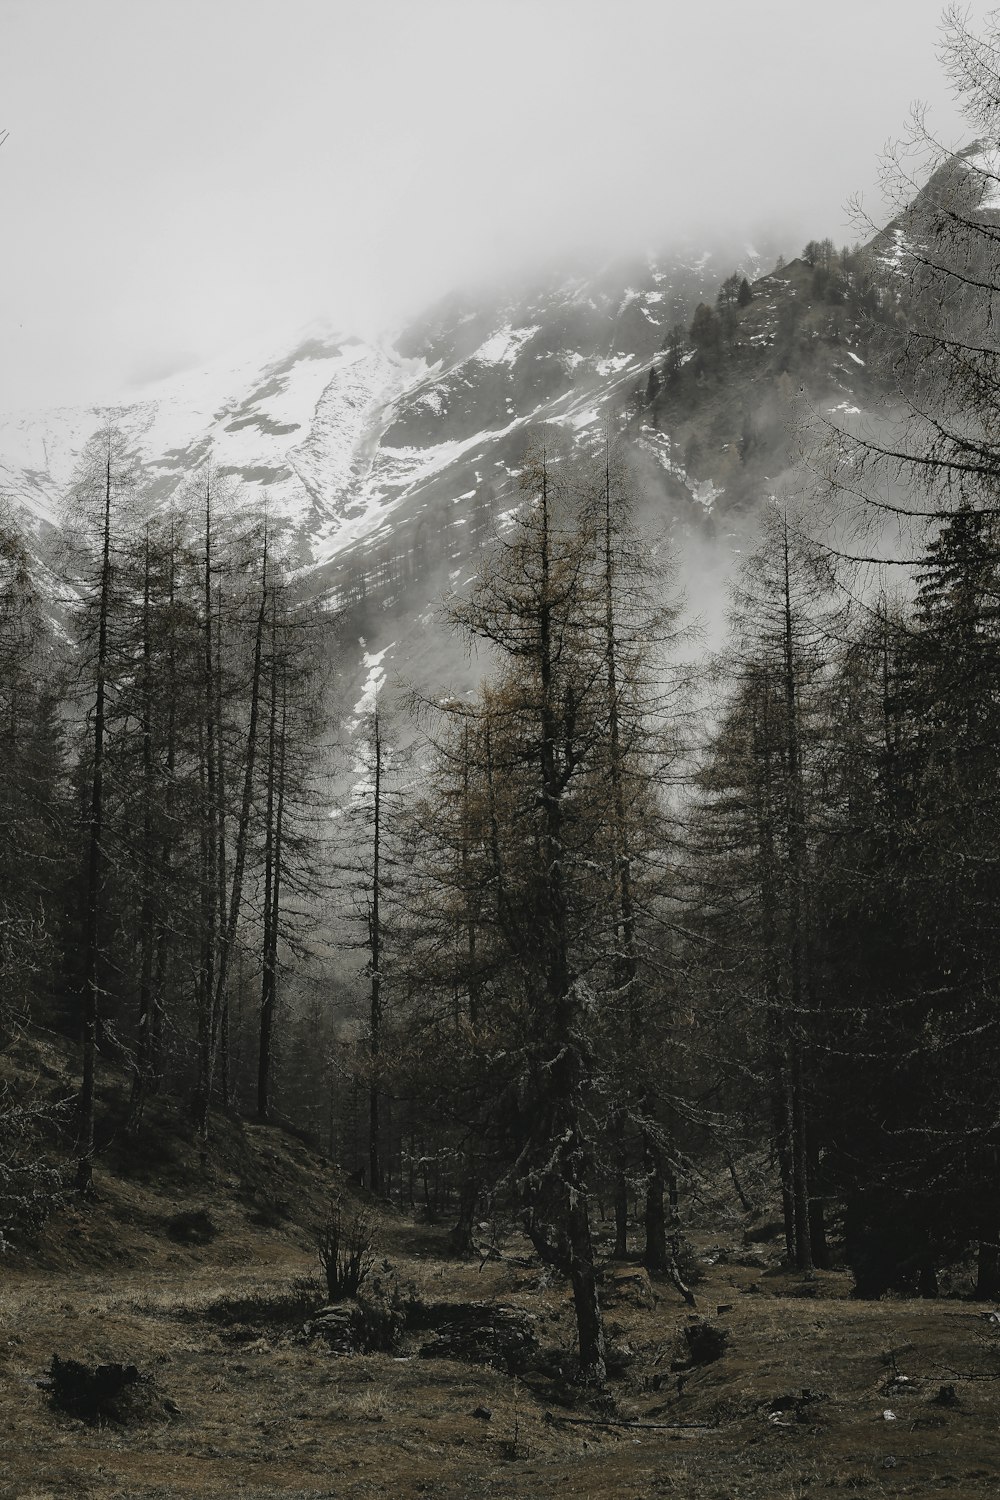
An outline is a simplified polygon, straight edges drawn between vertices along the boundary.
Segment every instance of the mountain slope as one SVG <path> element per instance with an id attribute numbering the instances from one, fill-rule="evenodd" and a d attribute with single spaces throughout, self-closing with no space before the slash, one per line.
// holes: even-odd
<path id="1" fill-rule="evenodd" d="M 693 260 L 647 261 L 587 278 L 551 279 L 540 287 L 483 299 L 452 297 L 394 339 L 374 344 L 326 331 L 299 339 L 288 351 L 249 353 L 242 360 L 172 377 L 121 408 L 120 416 L 146 455 L 157 496 L 165 502 L 210 453 L 217 470 L 245 482 L 249 502 L 266 489 L 270 509 L 287 526 L 299 561 L 321 563 L 373 532 L 405 501 L 436 487 L 438 475 L 463 470 L 486 446 L 501 445 L 513 431 L 540 419 L 557 420 L 574 429 L 585 424 L 587 401 L 607 402 L 660 346 L 672 322 L 688 318 L 698 300 L 713 294 L 721 269 L 706 254 Z M 83 444 L 103 418 L 95 407 L 0 415 L 0 490 L 37 521 L 54 525 Z"/>
<path id="2" fill-rule="evenodd" d="M 283 352 L 262 351 L 165 381 L 116 414 L 145 456 L 150 491 L 157 504 L 186 503 L 186 488 L 207 459 L 237 486 L 237 504 L 267 509 L 306 588 L 345 610 L 349 629 L 371 654 L 391 647 L 384 668 L 430 684 L 441 668 L 430 601 L 465 579 L 492 524 L 519 503 L 517 477 L 526 452 L 544 431 L 548 451 L 600 449 L 607 430 L 627 429 L 648 514 L 680 540 L 693 533 L 710 540 L 729 530 L 728 516 L 752 506 L 794 458 L 793 414 L 800 390 L 829 407 L 860 405 L 867 388 L 861 272 L 831 277 L 801 260 L 763 276 L 759 256 L 747 249 L 737 269 L 747 277 L 748 301 L 716 307 L 716 290 L 735 262 L 706 254 L 651 257 L 573 276 L 553 273 L 530 287 L 450 297 L 392 338 L 375 343 L 316 329 Z M 0 492 L 25 520 L 44 559 L 46 537 L 73 517 L 65 503 L 82 447 L 103 418 L 95 408 L 0 415 Z M 347 682 L 348 701 L 364 677 L 360 653 Z"/>

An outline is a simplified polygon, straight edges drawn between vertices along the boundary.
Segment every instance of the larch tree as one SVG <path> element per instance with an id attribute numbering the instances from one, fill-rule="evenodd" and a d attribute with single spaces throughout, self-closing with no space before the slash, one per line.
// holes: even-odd
<path id="1" fill-rule="evenodd" d="M 81 584 L 89 617 L 81 670 L 88 695 L 86 760 L 89 770 L 83 883 L 83 971 L 81 989 L 82 1064 L 78 1111 L 77 1189 L 84 1194 L 91 1188 L 95 1150 L 95 1096 L 99 1022 L 101 1005 L 106 873 L 105 816 L 108 697 L 113 654 L 114 572 L 112 536 L 123 520 L 123 506 L 136 486 L 136 458 L 120 428 L 111 418 L 87 447 L 72 494 L 73 511 L 81 520 L 82 560 L 85 571 Z"/>
<path id="2" fill-rule="evenodd" d="M 738 643 L 736 658 L 726 668 L 737 681 L 701 780 L 702 804 L 695 821 L 707 861 L 696 883 L 701 917 L 720 944 L 723 1004 L 734 1004 L 734 986 L 757 1019 L 763 1043 L 760 1065 L 780 1175 L 788 1260 L 804 1270 L 825 1262 L 822 1185 L 817 1180 L 819 1153 L 814 1134 L 817 1011 L 814 974 L 816 781 L 815 766 L 822 734 L 827 643 L 833 624 L 832 578 L 826 558 L 792 531 L 786 513 L 773 512 L 761 546 L 750 558 L 734 591 L 733 637 Z"/>

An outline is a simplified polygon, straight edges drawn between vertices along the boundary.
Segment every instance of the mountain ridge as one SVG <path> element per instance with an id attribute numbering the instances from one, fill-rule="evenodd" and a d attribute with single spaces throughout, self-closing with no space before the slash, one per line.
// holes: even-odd
<path id="1" fill-rule="evenodd" d="M 741 517 L 793 461 L 793 412 L 800 386 L 818 401 L 856 407 L 867 385 L 860 268 L 825 270 L 799 259 L 769 271 L 749 249 L 736 270 L 707 251 L 677 258 L 648 256 L 561 278 L 555 273 L 525 289 L 449 295 L 391 338 L 368 340 L 313 324 L 284 349 L 256 351 L 164 379 L 114 415 L 143 454 L 144 483 L 154 506 L 180 503 L 206 460 L 235 490 L 236 506 L 266 511 L 302 587 L 342 613 L 348 654 L 345 708 L 364 678 L 363 656 L 390 648 L 385 672 L 429 684 L 442 665 L 466 678 L 438 638 L 429 601 L 463 584 L 489 534 L 521 503 L 518 477 L 530 447 L 544 431 L 550 452 L 598 453 L 609 431 L 626 434 L 646 518 L 678 548 L 694 536 L 730 560 L 746 527 Z M 0 415 L 0 492 L 28 530 L 44 594 L 63 599 L 57 566 L 46 567 L 51 546 L 71 518 L 73 468 L 103 414 L 87 407 Z M 745 280 L 745 306 L 724 292 Z"/>

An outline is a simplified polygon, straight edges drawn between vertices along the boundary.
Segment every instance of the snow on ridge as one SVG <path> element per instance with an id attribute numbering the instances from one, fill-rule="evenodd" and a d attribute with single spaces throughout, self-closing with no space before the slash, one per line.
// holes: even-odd
<path id="1" fill-rule="evenodd" d="M 363 649 L 362 665 L 367 670 L 367 675 L 361 696 L 353 708 L 353 712 L 359 722 L 366 715 L 374 711 L 377 701 L 379 692 L 385 681 L 386 675 L 382 662 L 389 651 L 396 645 L 395 640 L 380 651 L 372 654 L 367 651 L 363 637 L 359 642 Z"/>
<path id="2" fill-rule="evenodd" d="M 322 528 L 314 543 L 314 555 L 317 565 L 328 561 L 357 542 L 374 535 L 381 527 L 389 514 L 418 489 L 479 445 L 484 447 L 503 438 L 532 418 L 517 416 L 503 428 L 483 430 L 468 438 L 444 441 L 427 447 L 377 447 L 367 480 L 350 492 L 349 501 Z"/>
<path id="3" fill-rule="evenodd" d="M 596 361 L 594 367 L 596 374 L 602 377 L 606 377 L 613 374 L 617 375 L 628 366 L 637 360 L 638 356 L 629 353 L 625 354 L 614 355 Z"/>
<path id="4" fill-rule="evenodd" d="M 248 496 L 266 486 L 271 514 L 300 529 L 311 521 L 316 507 L 335 511 L 342 500 L 368 473 L 392 403 L 429 376 L 426 360 L 404 358 L 389 343 L 369 344 L 357 339 L 324 337 L 299 342 L 283 357 L 255 353 L 241 360 L 224 360 L 192 372 L 179 372 L 143 390 L 142 398 L 111 410 L 144 455 L 152 476 L 168 484 L 168 491 L 209 452 L 216 467 L 251 485 Z M 54 523 L 86 443 L 107 417 L 107 409 L 83 406 L 0 414 L 0 492 L 32 520 Z"/>
<path id="5" fill-rule="evenodd" d="M 575 432 L 595 424 L 600 420 L 600 411 L 595 405 L 568 414 L 560 419 L 560 424 L 569 427 Z"/>
<path id="6" fill-rule="evenodd" d="M 479 363 L 490 364 L 503 363 L 513 365 L 525 343 L 539 331 L 540 325 L 520 327 L 515 330 L 509 322 L 495 332 L 469 357 Z"/>
<path id="7" fill-rule="evenodd" d="M 289 454 L 289 460 L 303 488 L 304 498 L 310 507 L 318 506 L 329 519 L 329 528 L 337 529 L 346 512 L 364 501 L 364 494 L 379 454 L 381 437 L 392 417 L 396 401 L 427 377 L 427 365 L 422 359 L 404 359 L 393 350 L 367 347 L 363 356 L 349 362 L 337 370 L 321 392 L 309 429 Z"/>
<path id="8" fill-rule="evenodd" d="M 897 226 L 891 232 L 891 247 L 880 254 L 879 258 L 886 267 L 894 271 L 899 271 L 902 267 L 906 258 L 910 253 L 910 243 L 907 235 L 902 227 Z"/>

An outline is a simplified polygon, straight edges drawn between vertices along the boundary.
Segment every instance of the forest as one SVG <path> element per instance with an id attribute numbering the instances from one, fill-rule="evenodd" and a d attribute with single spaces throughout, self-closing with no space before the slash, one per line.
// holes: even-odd
<path id="1" fill-rule="evenodd" d="M 693 1306 L 685 1206 L 720 1167 L 744 1206 L 763 1192 L 779 1205 L 786 1264 L 805 1275 L 846 1264 L 856 1298 L 937 1295 L 963 1284 L 979 1299 L 1000 1300 L 1000 1154 L 997 901 L 1000 896 L 1000 367 L 993 330 L 1000 299 L 1000 216 L 980 201 L 998 166 L 981 153 L 944 162 L 889 229 L 836 263 L 837 288 L 870 318 L 869 363 L 893 394 L 876 419 L 813 413 L 804 460 L 757 500 L 757 540 L 735 566 L 725 642 L 699 648 L 683 563 L 648 532 L 634 442 L 648 410 L 683 367 L 678 339 L 597 450 L 584 455 L 539 432 L 507 522 L 475 525 L 473 583 L 445 600 L 450 629 L 486 664 L 478 691 L 444 698 L 416 694 L 406 728 L 373 697 L 344 752 L 333 683 L 366 589 L 332 610 L 287 563 L 267 515 L 236 507 L 209 463 L 181 502 L 162 507 L 114 418 L 91 441 L 66 504 L 57 598 L 43 586 L 13 510 L 0 523 L 0 796 L 8 850 L 0 872 L 0 1026 L 5 1047 L 32 1033 L 70 1039 L 79 1059 L 72 1098 L 7 1081 L 0 1099 L 0 1235 L 13 1246 L 30 1241 L 76 1197 L 98 1193 L 109 1126 L 101 1110 L 102 1070 L 124 1069 L 130 1081 L 124 1135 L 141 1143 L 153 1098 L 182 1100 L 204 1162 L 222 1114 L 307 1130 L 370 1194 L 447 1220 L 455 1256 L 478 1257 L 485 1223 L 514 1225 L 571 1289 L 579 1381 L 600 1388 L 608 1374 L 594 1219 L 612 1214 L 615 1259 L 630 1255 Z M 1000 96 L 993 46 L 953 28 L 947 60 L 985 139 L 995 139 Z M 753 302 L 753 287 L 734 276 L 689 332 L 704 357 L 709 321 Z M 338 740 L 355 780 L 344 817 L 332 818 L 331 768 Z"/>

